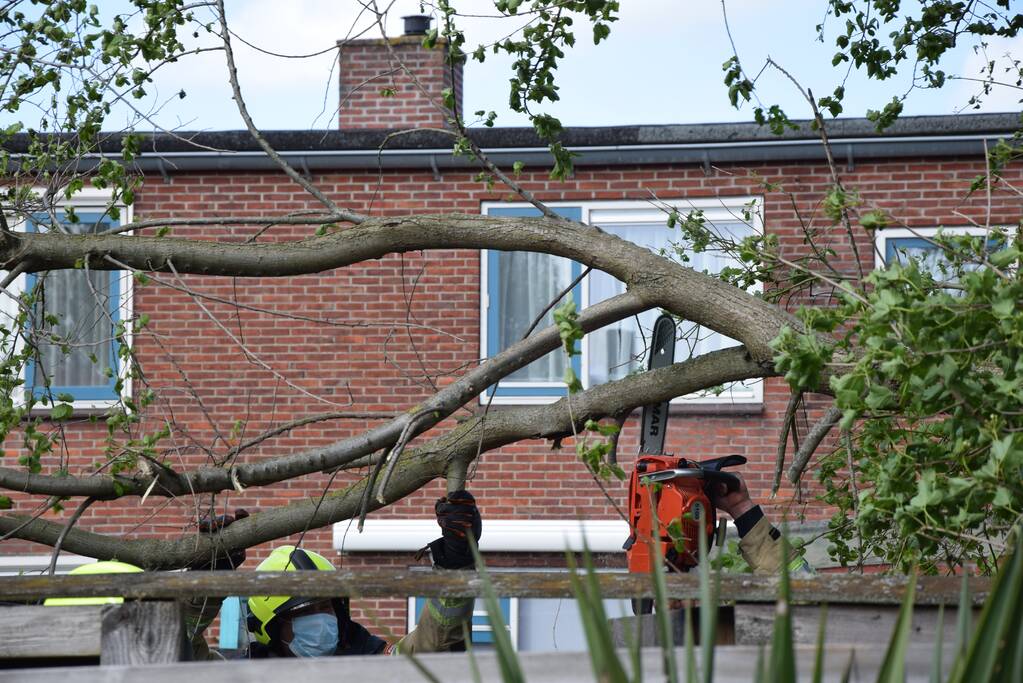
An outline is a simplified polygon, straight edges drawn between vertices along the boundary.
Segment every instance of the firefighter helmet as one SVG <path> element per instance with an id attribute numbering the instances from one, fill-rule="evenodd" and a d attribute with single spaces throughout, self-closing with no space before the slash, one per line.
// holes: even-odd
<path id="1" fill-rule="evenodd" d="M 141 568 L 127 563 L 116 561 L 100 561 L 79 566 L 69 572 L 70 575 L 85 575 L 115 573 L 135 573 L 144 572 Z M 84 597 L 68 598 L 64 597 L 48 598 L 43 602 L 45 606 L 95 605 L 124 603 L 124 598 L 119 596 L 111 597 Z"/>
<path id="2" fill-rule="evenodd" d="M 259 643 L 268 645 L 272 638 L 268 628 L 274 618 L 318 601 L 320 599 L 288 596 L 255 596 L 248 599 L 248 614 L 247 623 L 248 629 Z M 274 549 L 269 556 L 256 567 L 256 571 L 281 571 L 314 570 L 331 571 L 335 569 L 329 560 L 315 552 L 302 549 L 297 549 L 293 546 L 281 546 Z"/>

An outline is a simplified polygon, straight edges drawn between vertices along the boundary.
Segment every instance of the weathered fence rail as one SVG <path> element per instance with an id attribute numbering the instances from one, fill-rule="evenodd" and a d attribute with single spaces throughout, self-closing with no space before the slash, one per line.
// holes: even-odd
<path id="1" fill-rule="evenodd" d="M 0 601 L 31 602 L 54 596 L 78 597 L 121 596 L 130 599 L 175 599 L 194 596 L 224 597 L 234 595 L 300 595 L 312 597 L 392 597 L 431 596 L 450 597 L 483 595 L 484 582 L 475 571 L 415 571 L 378 569 L 372 570 L 324 572 L 156 572 L 78 576 L 36 576 L 0 577 Z M 906 577 L 867 575 L 819 575 L 791 580 L 791 593 L 793 602 L 841 604 L 897 605 L 902 601 L 907 584 Z M 497 595 L 523 597 L 574 597 L 570 577 L 566 572 L 492 572 L 488 578 Z M 769 603 L 777 600 L 779 582 L 777 577 L 742 574 L 722 574 L 719 597 L 724 602 Z M 605 598 L 653 597 L 653 586 L 649 577 L 624 573 L 598 573 L 596 579 Z M 921 605 L 958 604 L 963 580 L 959 577 L 920 577 L 917 584 L 915 603 Z M 694 574 L 666 576 L 667 594 L 672 599 L 699 599 L 699 578 Z M 969 586 L 972 603 L 979 604 L 988 596 L 990 579 L 971 576 Z"/>
<path id="2" fill-rule="evenodd" d="M 300 680 L 304 683 L 337 683 L 341 681 L 426 681 L 423 675 L 405 657 L 347 657 L 340 661 L 336 658 L 292 659 L 138 666 L 58 668 L 36 670 L 0 671 L 0 683 L 110 683 L 114 681 L 144 681 L 148 683 L 176 683 L 183 680 L 210 683 L 259 683 Z M 862 683 L 875 680 L 886 650 L 870 645 L 827 646 L 824 653 L 824 681 Z M 592 683 L 594 678 L 584 654 L 563 652 L 559 653 L 531 653 L 520 660 L 525 679 L 531 683 Z M 748 683 L 754 679 L 760 647 L 724 646 L 715 651 L 715 683 Z M 470 683 L 475 680 L 467 656 L 463 654 L 426 655 L 418 656 L 420 663 L 438 679 L 447 683 Z M 905 682 L 924 683 L 928 681 L 933 656 L 931 647 L 910 645 L 905 658 Z M 647 649 L 642 651 L 640 661 L 644 681 L 655 683 L 665 680 L 661 650 Z M 500 667 L 493 653 L 476 654 L 481 681 L 501 681 Z M 801 681 L 810 681 L 816 652 L 812 646 L 796 647 L 797 668 Z M 953 653 L 949 647 L 943 652 L 946 672 Z M 686 662 L 684 651 L 680 649 L 675 652 L 677 662 Z M 851 659 L 852 666 L 848 680 L 844 675 Z M 631 669 L 629 658 L 624 656 L 624 667 Z"/>
<path id="3" fill-rule="evenodd" d="M 348 596 L 352 597 L 481 596 L 486 582 L 475 572 L 377 569 L 329 572 L 153 572 L 129 574 L 0 577 L 0 600 L 12 603 L 37 603 L 48 597 L 125 597 L 123 605 L 47 607 L 36 604 L 17 604 L 0 608 L 0 666 L 62 666 L 62 662 L 98 662 L 101 666 L 0 672 L 0 683 L 10 680 L 48 682 L 144 679 L 149 683 L 199 677 L 213 683 L 267 680 L 267 666 L 280 666 L 291 677 L 300 672 L 304 683 L 336 679 L 341 665 L 345 675 L 362 680 L 420 680 L 420 675 L 402 658 L 352 658 L 316 661 L 207 663 L 178 664 L 189 657 L 179 600 L 194 596 L 265 595 Z M 876 671 L 908 584 L 905 577 L 820 575 L 790 581 L 795 640 L 810 645 L 816 638 L 821 603 L 829 604 L 828 680 L 838 680 L 851 656 L 857 663 L 852 680 L 869 680 Z M 721 575 L 716 683 L 752 680 L 758 644 L 768 642 L 779 586 L 776 576 Z M 962 586 L 960 577 L 923 577 L 918 580 L 912 639 L 918 646 L 907 661 L 909 680 L 925 680 L 937 631 L 937 605 L 959 605 Z M 488 581 L 498 595 L 526 598 L 574 598 L 570 576 L 564 572 L 491 572 Z M 579 654 L 525 653 L 521 661 L 530 682 L 592 680 L 589 668 L 580 665 Z M 595 575 L 604 598 L 650 597 L 653 591 L 649 577 L 607 572 Z M 448 683 L 472 679 L 464 656 L 426 657 L 435 674 Z M 656 640 L 651 617 L 612 619 L 615 632 L 641 636 L 639 643 L 653 644 Z M 673 599 L 699 599 L 699 581 L 696 575 L 669 575 L 666 592 Z M 989 579 L 969 578 L 970 601 L 975 607 L 988 596 Z M 651 650 L 642 656 L 647 680 L 659 680 L 660 654 Z M 481 662 L 484 680 L 496 680 L 497 665 L 485 655 Z M 948 613 L 943 623 L 947 638 L 956 618 Z M 809 662 L 810 650 L 803 649 L 798 657 Z M 681 615 L 677 613 L 676 630 L 681 634 Z"/>

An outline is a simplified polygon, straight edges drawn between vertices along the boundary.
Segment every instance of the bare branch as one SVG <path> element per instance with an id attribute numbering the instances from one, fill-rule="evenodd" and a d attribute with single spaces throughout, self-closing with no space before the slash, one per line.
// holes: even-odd
<path id="1" fill-rule="evenodd" d="M 239 112 L 251 136 L 263 150 L 269 158 L 275 162 L 285 174 L 319 201 L 333 214 L 343 218 L 344 220 L 357 224 L 367 220 L 365 216 L 342 209 L 320 190 L 291 167 L 273 148 L 262 134 L 251 118 L 241 92 L 237 76 L 237 72 L 223 0 L 217 0 L 216 6 L 226 58 L 231 89 Z"/>
<path id="2" fill-rule="evenodd" d="M 87 497 L 79 504 L 74 512 L 67 522 L 64 528 L 54 544 L 48 569 L 48 574 L 52 576 L 55 572 L 57 563 L 61 549 L 63 543 L 68 534 L 85 511 L 95 502 L 95 498 Z"/>
<path id="3" fill-rule="evenodd" d="M 779 436 L 776 454 L 776 459 L 771 496 L 775 496 L 780 487 L 785 460 L 789 434 L 794 425 L 795 413 L 802 399 L 802 392 L 796 392 L 791 395 L 785 410 L 782 420 L 781 432 Z"/>
<path id="4" fill-rule="evenodd" d="M 842 410 L 835 405 L 831 405 L 824 416 L 811 428 L 802 444 L 795 455 L 787 474 L 791 483 L 796 484 L 800 479 L 811 457 L 821 442 L 842 417 Z"/>

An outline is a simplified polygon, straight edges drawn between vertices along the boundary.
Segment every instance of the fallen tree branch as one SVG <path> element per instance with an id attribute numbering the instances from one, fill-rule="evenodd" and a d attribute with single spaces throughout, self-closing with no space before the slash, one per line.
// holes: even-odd
<path id="1" fill-rule="evenodd" d="M 383 503 L 371 497 L 368 507 L 371 511 L 396 501 L 438 477 L 445 476 L 452 460 L 471 461 L 481 441 L 483 452 L 528 438 L 553 440 L 569 436 L 586 421 L 621 414 L 652 401 L 664 401 L 708 386 L 775 374 L 771 365 L 754 362 L 742 347 L 731 347 L 664 368 L 626 377 L 573 395 L 570 411 L 566 398 L 552 405 L 526 406 L 489 415 L 485 423 L 478 417 L 459 424 L 449 432 L 414 449 L 408 449 L 398 461 Z M 240 520 L 224 529 L 215 541 L 222 552 L 241 549 L 297 533 L 306 528 L 318 528 L 356 516 L 369 481 L 365 479 L 319 499 L 302 500 Z M 204 534 L 191 534 L 175 539 L 126 539 L 98 534 L 78 528 L 69 531 L 63 545 L 72 552 L 101 559 L 117 559 L 150 569 L 184 567 L 211 553 L 213 540 Z M 50 521 L 11 514 L 0 516 L 0 533 L 53 546 L 65 525 Z"/>
<path id="2" fill-rule="evenodd" d="M 236 465 L 230 469 L 209 467 L 162 478 L 150 495 L 173 496 L 217 492 L 242 487 L 265 486 L 290 478 L 338 468 L 378 451 L 392 448 L 412 418 L 412 414 L 404 413 L 392 421 L 322 448 Z M 560 347 L 561 342 L 557 327 L 551 326 L 505 349 L 421 403 L 417 412 L 429 411 L 431 428 L 502 377 Z M 99 500 L 110 500 L 126 495 L 142 496 L 150 487 L 153 479 L 141 476 L 77 477 L 40 475 L 17 469 L 0 467 L 0 488 L 39 495 L 74 496 L 92 496 Z M 583 330 L 588 332 L 643 311 L 647 307 L 643 297 L 633 290 L 594 305 L 580 313 L 578 321 Z"/>
<path id="3" fill-rule="evenodd" d="M 782 421 L 781 431 L 779 435 L 771 496 L 775 496 L 780 488 L 790 430 L 794 428 L 795 413 L 804 394 L 800 391 L 792 394 L 788 402 Z"/>
<path id="4" fill-rule="evenodd" d="M 180 273 L 244 277 L 281 277 L 320 272 L 380 258 L 387 254 L 436 249 L 487 249 L 530 251 L 562 256 L 618 278 L 631 289 L 642 289 L 649 308 L 661 307 L 680 317 L 742 342 L 758 360 L 774 357 L 770 343 L 784 325 L 800 331 L 804 326 L 793 316 L 763 300 L 707 274 L 700 273 L 594 227 L 560 219 L 449 214 L 368 219 L 361 224 L 339 232 L 298 241 L 263 243 L 234 243 L 140 236 L 94 235 L 65 235 L 54 233 L 19 233 L 0 246 L 0 262 L 22 263 L 27 273 L 70 268 L 87 255 L 107 258 L 91 258 L 94 269 L 119 269 L 115 262 L 136 270 L 169 272 L 171 261 Z"/>

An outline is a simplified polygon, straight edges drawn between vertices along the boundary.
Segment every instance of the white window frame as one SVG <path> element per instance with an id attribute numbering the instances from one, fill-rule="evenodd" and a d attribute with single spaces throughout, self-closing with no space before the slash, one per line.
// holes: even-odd
<path id="1" fill-rule="evenodd" d="M 112 195 L 111 191 L 86 186 L 75 194 L 71 199 L 60 202 L 56 209 L 61 210 L 72 208 L 79 213 L 91 211 L 103 212 L 108 209 Z M 9 286 L 6 293 L 0 293 L 0 316 L 8 322 L 16 317 L 18 309 L 17 299 L 24 293 L 28 276 L 22 273 Z M 133 277 L 130 271 L 109 271 L 119 278 L 118 286 L 120 319 L 129 322 L 133 317 Z M 116 398 L 104 399 L 76 399 L 71 405 L 76 413 L 96 413 L 105 411 L 120 404 Z M 117 371 L 124 384 L 124 395 L 131 396 L 133 388 L 126 366 L 118 357 Z M 131 206 L 119 205 L 120 217 L 117 222 L 122 225 L 133 221 L 133 211 Z M 10 224 L 13 232 L 25 232 L 27 220 L 20 218 Z M 126 344 L 132 345 L 131 324 L 126 324 L 124 338 Z M 23 405 L 25 401 L 24 392 L 19 390 L 14 398 L 16 405 Z M 42 406 L 37 403 L 33 413 L 49 413 L 51 406 Z M 20 337 L 16 342 L 16 352 L 21 349 L 24 342 Z M 37 196 L 43 193 L 43 188 L 34 188 Z M 0 277 L 6 275 L 7 271 L 0 271 Z"/>
<path id="2" fill-rule="evenodd" d="M 591 201 L 560 201 L 547 203 L 551 208 L 576 207 L 581 208 L 583 224 L 667 223 L 666 212 L 647 201 L 625 200 L 595 200 Z M 749 210 L 752 214 L 751 227 L 760 234 L 764 234 L 763 197 L 750 195 L 724 197 L 663 199 L 662 202 L 683 211 L 701 210 L 709 223 L 744 221 L 743 212 Z M 749 392 L 727 390 L 718 395 L 706 392 L 696 393 L 672 399 L 672 405 L 763 405 L 763 380 L 752 380 Z M 485 358 L 488 347 L 489 271 L 488 249 L 480 251 L 480 342 L 481 358 Z M 496 405 L 537 405 L 554 403 L 564 395 L 507 396 L 498 394 L 491 400 Z M 584 388 L 589 388 L 589 334 L 581 343 L 581 380 Z M 491 208 L 531 208 L 527 202 L 481 202 L 481 213 L 486 216 Z M 589 277 L 582 281 L 582 301 L 577 303 L 581 309 L 589 305 Z M 515 382 L 516 387 L 525 388 L 534 383 L 538 388 L 549 387 L 550 383 Z M 480 403 L 491 401 L 489 387 L 480 396 Z M 762 286 L 758 283 L 749 291 L 762 292 Z"/>
<path id="3" fill-rule="evenodd" d="M 509 613 L 507 626 L 513 650 L 518 650 L 519 612 L 519 597 L 505 596 L 509 601 Z M 416 626 L 416 604 L 417 596 L 410 596 L 407 600 L 407 632 L 411 632 Z M 483 598 L 477 598 L 474 607 L 472 617 L 490 617 L 484 606 Z M 470 628 L 471 632 L 485 632 L 493 630 L 489 623 L 485 625 L 479 625 L 471 624 Z M 487 571 L 494 574 L 503 570 L 492 568 Z M 521 571 L 514 568 L 507 568 L 502 571 Z"/>
<path id="4" fill-rule="evenodd" d="M 0 576 L 42 575 L 47 573 L 52 558 L 52 554 L 18 554 L 0 556 Z M 61 553 L 58 557 L 55 569 L 56 574 L 65 574 L 80 566 L 95 562 L 95 559 L 73 554 Z"/>

